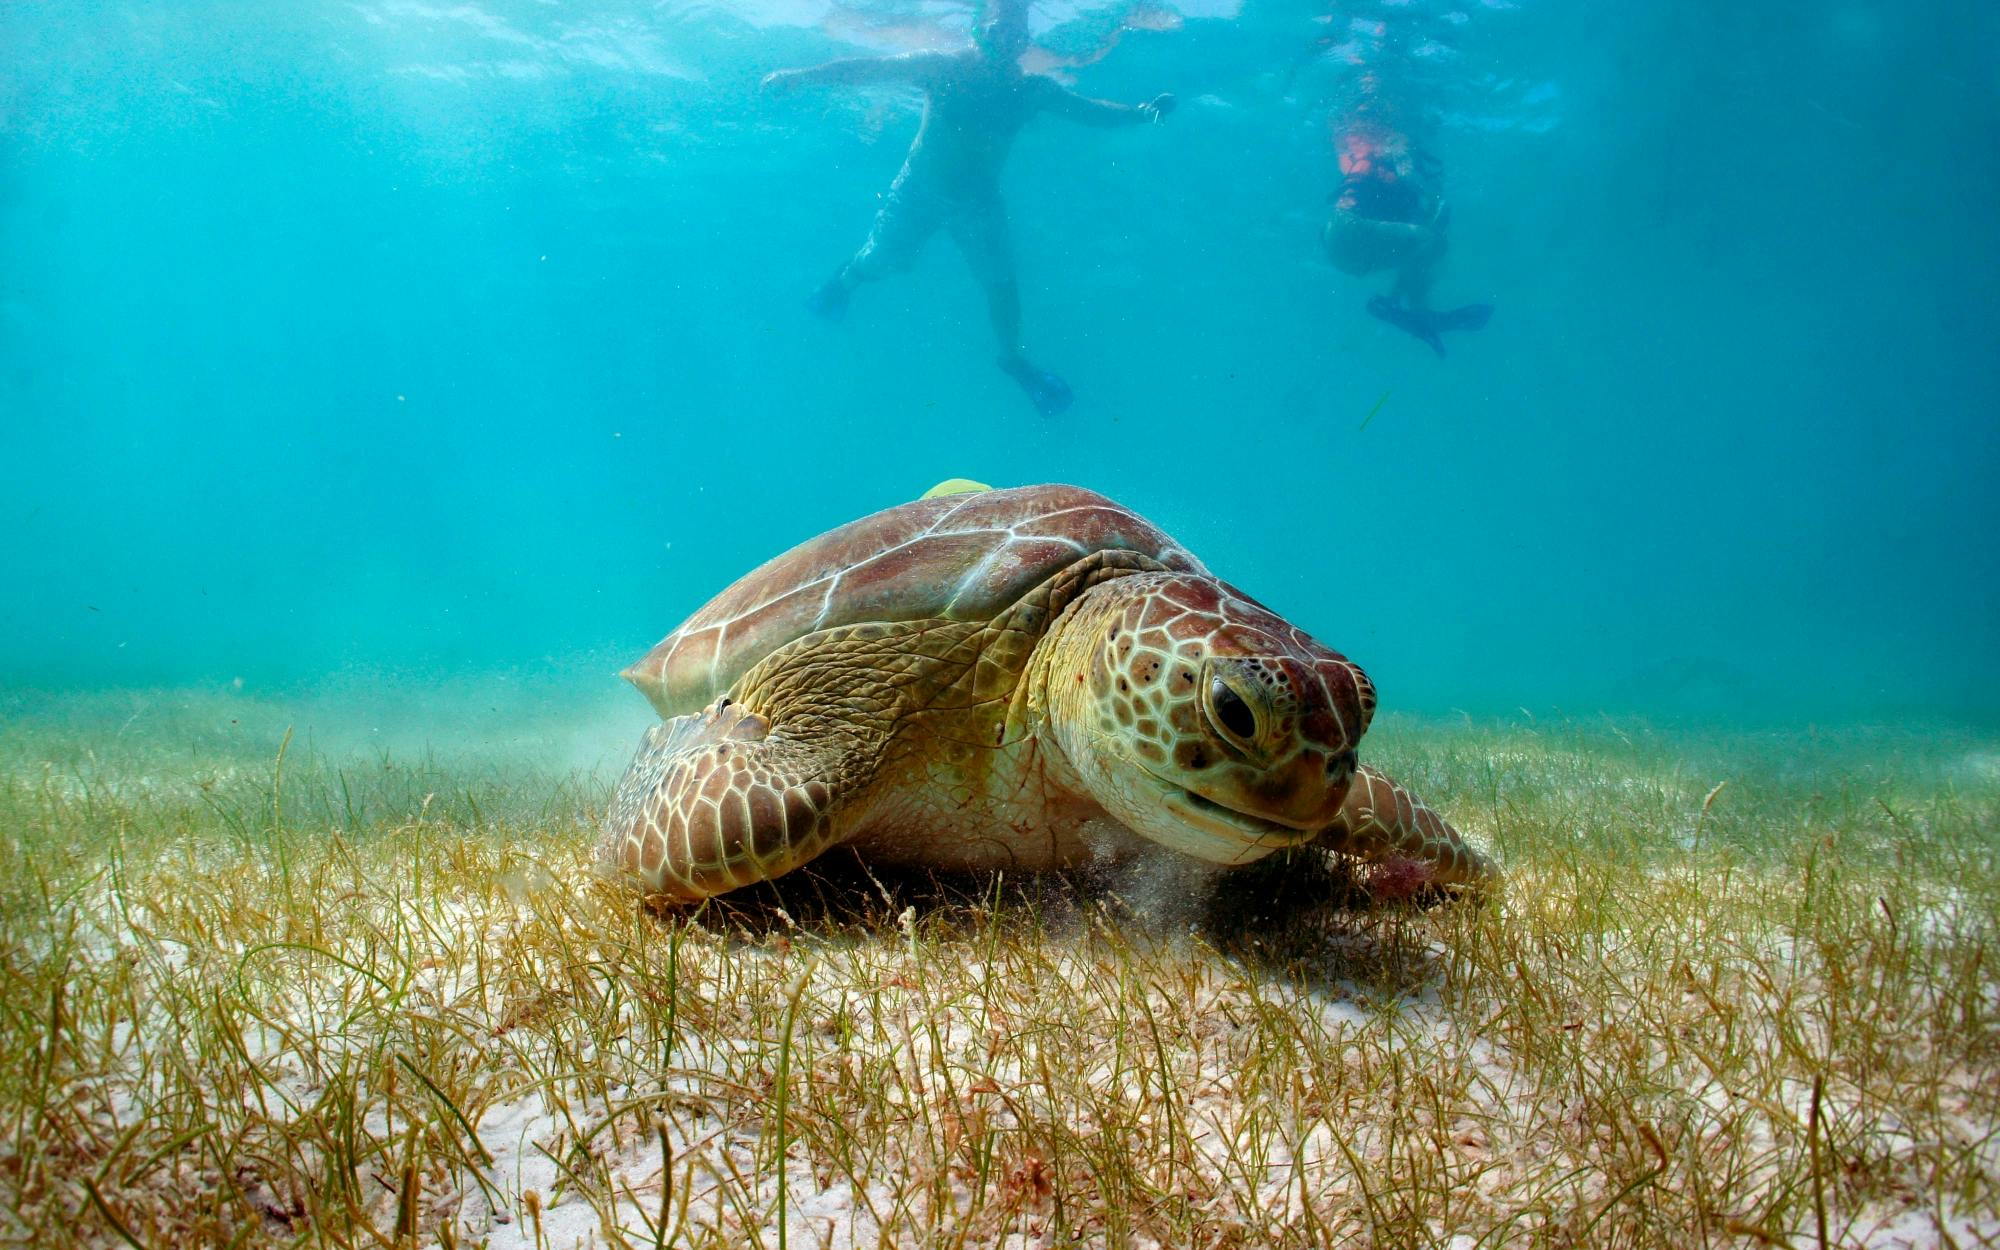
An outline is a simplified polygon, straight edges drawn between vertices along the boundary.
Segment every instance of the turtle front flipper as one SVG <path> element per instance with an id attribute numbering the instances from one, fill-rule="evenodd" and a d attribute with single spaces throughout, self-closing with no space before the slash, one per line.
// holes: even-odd
<path id="1" fill-rule="evenodd" d="M 615 870 L 637 876 L 648 888 L 675 901 L 694 901 L 783 874 L 819 855 L 834 839 L 833 815 L 843 796 L 843 755 L 853 744 L 832 735 L 773 733 L 770 721 L 725 696 L 698 713 L 676 717 L 650 729 L 616 792 L 599 846 L 601 859 Z"/>
<path id="2" fill-rule="evenodd" d="M 1498 869 L 1445 819 L 1388 776 L 1366 765 L 1357 769 L 1336 821 L 1319 835 L 1318 846 L 1375 861 L 1399 855 L 1424 865 L 1430 871 L 1432 884 L 1452 886 L 1484 886 L 1498 879 Z"/>

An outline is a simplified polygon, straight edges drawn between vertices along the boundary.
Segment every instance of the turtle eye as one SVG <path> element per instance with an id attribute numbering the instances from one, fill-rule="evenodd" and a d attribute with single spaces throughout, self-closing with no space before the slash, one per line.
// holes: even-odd
<path id="1" fill-rule="evenodd" d="M 1252 709 L 1232 687 L 1219 678 L 1211 678 L 1208 703 L 1211 720 L 1230 737 L 1246 744 L 1254 741 L 1257 729 L 1257 721 Z"/>

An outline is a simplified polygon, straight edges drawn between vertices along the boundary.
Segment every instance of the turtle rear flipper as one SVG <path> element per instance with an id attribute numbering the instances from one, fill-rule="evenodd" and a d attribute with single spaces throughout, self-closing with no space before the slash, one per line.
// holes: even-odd
<path id="1" fill-rule="evenodd" d="M 1365 765 L 1358 768 L 1335 823 L 1319 834 L 1318 846 L 1377 862 L 1398 855 L 1422 864 L 1430 873 L 1430 884 L 1446 886 L 1484 886 L 1498 879 L 1498 870 L 1445 819 L 1387 775 Z"/>
<path id="2" fill-rule="evenodd" d="M 854 744 L 835 735 L 807 731 L 773 733 L 772 722 L 725 696 L 698 713 L 680 716 L 649 729 L 641 748 L 618 787 L 600 845 L 600 856 L 611 869 L 635 875 L 649 888 L 675 901 L 694 901 L 783 874 L 817 856 L 834 840 L 833 815 L 844 796 L 845 757 Z"/>

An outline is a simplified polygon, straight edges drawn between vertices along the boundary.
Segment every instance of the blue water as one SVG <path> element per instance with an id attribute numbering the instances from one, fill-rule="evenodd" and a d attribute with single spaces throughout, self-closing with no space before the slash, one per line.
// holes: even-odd
<path id="1" fill-rule="evenodd" d="M 1454 215 L 1440 301 L 1491 300 L 1499 312 L 1442 360 L 1362 310 L 1386 281 L 1336 273 L 1317 241 L 1336 172 L 1327 120 L 1355 84 L 1325 3 L 1043 3 L 1034 12 L 1043 55 L 1085 93 L 1130 102 L 1172 90 L 1181 106 L 1163 125 L 1106 131 L 1035 121 L 1006 169 L 1031 348 L 1078 392 L 1069 414 L 1042 418 L 996 368 L 982 300 L 945 238 L 909 274 L 861 290 L 843 324 L 814 320 L 801 301 L 859 242 L 916 126 L 916 97 L 888 89 L 757 93 L 769 69 L 965 40 L 969 10 L 941 0 L 558 4 L 541 0 L 165 3 L 11 0 L 0 23 L 0 683 L 56 689 L 209 684 L 294 692 L 358 670 L 403 684 L 480 674 L 555 673 L 593 690 L 737 574 L 796 540 L 959 475 L 1003 485 L 1066 479 L 1118 497 L 1371 672 L 1389 705 L 1413 710 L 2000 720 L 1995 470 L 2000 467 L 2000 19 L 1989 5 L 1936 2 L 1581 0 L 1371 7 L 1438 36 L 1386 67 L 1429 113 Z"/>

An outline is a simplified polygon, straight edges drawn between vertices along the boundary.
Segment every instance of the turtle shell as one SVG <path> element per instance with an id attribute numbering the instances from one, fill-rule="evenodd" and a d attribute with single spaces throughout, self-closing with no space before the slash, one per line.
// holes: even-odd
<path id="1" fill-rule="evenodd" d="M 1067 485 L 1041 485 L 921 499 L 863 517 L 796 546 L 742 577 L 689 617 L 622 674 L 645 694 L 662 716 L 673 717 L 704 707 L 770 652 L 805 635 L 845 625 L 926 619 L 989 620 L 1068 565 L 1102 550 L 1134 550 L 1175 571 L 1206 573 L 1200 562 L 1147 520 L 1095 492 Z"/>

